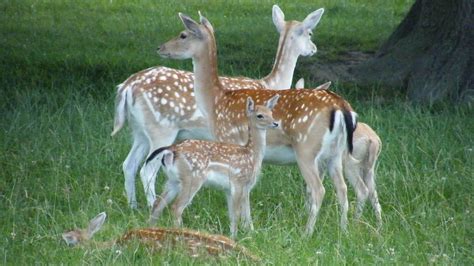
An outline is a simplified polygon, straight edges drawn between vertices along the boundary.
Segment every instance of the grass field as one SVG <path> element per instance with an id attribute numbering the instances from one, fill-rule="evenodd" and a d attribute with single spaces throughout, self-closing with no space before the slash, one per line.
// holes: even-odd
<path id="1" fill-rule="evenodd" d="M 109 219 L 94 240 L 100 241 L 113 240 L 128 229 L 144 226 L 148 215 L 141 185 L 137 179 L 139 210 L 133 211 L 126 206 L 121 165 L 131 145 L 128 128 L 112 139 L 109 135 L 113 122 L 115 87 L 133 73 L 153 65 L 163 65 L 191 70 L 191 62 L 167 60 L 157 57 L 155 49 L 183 29 L 176 15 L 179 10 L 196 17 L 198 9 L 203 11 L 216 29 L 221 74 L 261 77 L 270 71 L 278 37 L 271 20 L 271 7 L 274 2 L 266 1 L 162 1 L 65 1 L 8 0 L 0 3 L 0 128 L 0 264 L 77 264 L 226 263 L 247 263 L 234 257 L 223 260 L 212 258 L 193 260 L 179 251 L 169 250 L 153 253 L 138 244 L 97 250 L 94 243 L 83 248 L 68 248 L 59 237 L 65 229 L 83 226 L 100 211 L 106 211 Z M 365 88 L 337 85 L 333 88 L 349 99 L 363 121 L 369 123 L 380 135 L 384 143 L 377 172 L 378 191 L 383 210 L 384 225 L 380 233 L 374 229 L 375 219 L 370 206 L 366 206 L 362 222 L 351 219 L 347 235 L 340 231 L 338 206 L 331 181 L 325 180 L 326 194 L 313 237 L 307 239 L 300 237 L 306 220 L 304 182 L 296 166 L 285 167 L 266 165 L 251 198 L 256 231 L 239 233 L 239 241 L 270 264 L 427 264 L 474 265 L 474 204 L 473 200 L 474 176 L 474 113 L 471 106 L 453 106 L 447 103 L 429 107 L 414 107 L 400 94 L 383 95 L 387 88 Z M 374 51 L 406 14 L 413 1 L 308 0 L 302 1 L 279 1 L 287 19 L 302 19 L 313 10 L 325 6 L 326 11 L 313 39 L 320 49 L 314 57 L 299 59 L 302 65 L 336 59 L 340 52 L 348 50 Z M 214 233 L 228 234 L 228 220 L 223 193 L 204 188 L 184 214 L 184 223 L 188 227 Z M 354 214 L 355 194 L 350 188 L 350 215 Z M 297 67 L 296 77 L 312 74 Z M 171 225 L 166 211 L 160 225 Z M 164 178 L 160 175 L 158 187 L 159 192 Z"/>

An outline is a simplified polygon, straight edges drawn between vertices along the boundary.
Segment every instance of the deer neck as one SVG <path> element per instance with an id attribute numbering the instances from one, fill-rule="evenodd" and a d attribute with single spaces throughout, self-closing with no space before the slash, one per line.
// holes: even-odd
<path id="1" fill-rule="evenodd" d="M 217 55 L 217 51 L 214 37 L 211 34 L 208 38 L 208 43 L 203 50 L 201 54 L 193 58 L 194 80 L 194 90 L 197 106 L 209 122 L 210 121 L 214 111 L 217 100 L 223 93 L 221 85 L 218 76 Z"/>
<path id="2" fill-rule="evenodd" d="M 254 160 L 255 165 L 256 163 L 256 168 L 260 168 L 261 163 L 263 159 L 265 149 L 266 141 L 266 129 L 261 129 L 257 127 L 256 123 L 257 122 L 250 118 L 249 123 L 249 134 L 248 141 L 246 145 L 247 148 L 252 152 Z"/>
<path id="3" fill-rule="evenodd" d="M 273 66 L 272 71 L 262 80 L 267 84 L 268 88 L 281 90 L 284 89 L 289 89 L 291 86 L 294 72 L 299 54 L 295 52 L 289 44 L 288 38 L 290 38 L 287 29 L 285 29 L 285 32 L 280 36 L 278 48 L 276 57 Z"/>

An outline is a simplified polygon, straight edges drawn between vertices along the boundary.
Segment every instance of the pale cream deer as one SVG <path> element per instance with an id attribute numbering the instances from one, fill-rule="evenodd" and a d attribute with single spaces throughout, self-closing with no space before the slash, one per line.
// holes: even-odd
<path id="1" fill-rule="evenodd" d="M 200 140 L 187 140 L 179 144 L 158 149 L 151 154 L 142 170 L 142 175 L 148 171 L 155 172 L 153 168 L 158 159 L 162 158 L 162 164 L 168 176 L 164 191 L 155 202 L 152 212 L 150 222 L 154 224 L 165 207 L 177 196 L 172 208 L 176 226 L 182 226 L 182 213 L 202 186 L 207 184 L 216 186 L 226 191 L 230 225 L 231 237 L 235 239 L 240 218 L 243 218 L 244 226 L 248 229 L 253 230 L 250 207 L 250 193 L 256 182 L 261 166 L 265 149 L 267 128 L 276 128 L 279 124 L 273 119 L 271 111 L 277 103 L 279 95 L 276 95 L 269 100 L 265 106 L 255 106 L 250 96 L 247 100 L 248 133 L 247 142 L 244 146 L 236 144 L 223 143 Z"/>
<path id="2" fill-rule="evenodd" d="M 352 150 L 352 137 L 356 122 L 356 114 L 345 100 L 336 94 L 326 89 L 331 83 L 322 84 L 321 89 L 313 90 L 230 90 L 218 80 L 217 52 L 213 28 L 209 21 L 201 16 L 199 24 L 187 16 L 180 14 L 181 19 L 186 29 L 180 35 L 161 46 L 159 53 L 163 56 L 178 59 L 192 58 L 193 62 L 195 75 L 194 86 L 198 108 L 206 115 L 211 129 L 217 140 L 241 144 L 246 142 L 247 132 L 245 113 L 245 101 L 250 96 L 259 104 L 269 99 L 278 93 L 280 97 L 279 102 L 273 111 L 274 118 L 282 122 L 280 129 L 269 131 L 267 139 L 267 147 L 264 160 L 275 163 L 284 164 L 296 161 L 306 182 L 309 193 L 310 211 L 305 233 L 310 236 L 313 232 L 316 220 L 325 192 L 319 173 L 319 166 L 325 163 L 336 188 L 337 195 L 341 208 L 341 227 L 345 230 L 347 226 L 347 188 L 342 175 L 342 156 L 346 149 Z M 286 37 L 297 38 L 301 35 L 309 35 L 313 17 L 297 25 L 297 30 Z M 292 26 L 291 22 L 284 25 L 283 29 Z M 184 34 L 186 38 L 180 38 Z"/>
<path id="3" fill-rule="evenodd" d="M 371 127 L 364 123 L 358 123 L 354 135 L 354 147 L 352 155 L 346 154 L 347 159 L 343 161 L 344 173 L 353 185 L 356 190 L 358 201 L 355 218 L 360 220 L 366 200 L 368 196 L 374 210 L 377 222 L 378 228 L 382 227 L 382 219 L 381 214 L 382 210 L 380 205 L 376 188 L 375 177 L 375 171 L 376 163 L 381 151 L 382 145 L 381 139 Z M 355 160 L 348 157 L 350 156 L 356 159 Z M 362 176 L 362 185 L 360 179 Z"/>
<path id="4" fill-rule="evenodd" d="M 201 112 L 197 109 L 193 90 L 194 82 L 194 76 L 192 72 L 178 70 L 159 66 L 143 70 L 131 76 L 118 86 L 116 102 L 115 121 L 112 136 L 116 134 L 124 125 L 127 118 L 133 133 L 133 145 L 123 165 L 123 170 L 125 178 L 125 188 L 129 205 L 133 208 L 137 207 L 135 187 L 135 178 L 138 168 L 142 161 L 149 152 L 161 147 L 170 145 L 177 139 L 210 139 L 212 135 L 209 130 Z M 261 89 L 265 88 L 278 89 L 286 89 L 290 87 L 296 63 L 299 56 L 312 56 L 317 50 L 315 45 L 311 40 L 311 32 L 317 25 L 323 13 L 324 9 L 319 9 L 309 14 L 303 22 L 291 21 L 285 22 L 283 11 L 275 4 L 273 10 L 273 21 L 280 35 L 276 57 L 271 73 L 259 80 L 245 78 L 217 77 L 229 89 Z M 155 199 L 155 175 L 150 175 L 151 179 L 141 178 L 144 188 L 148 205 L 152 205 Z M 186 32 L 180 38 L 186 39 Z"/>
<path id="5" fill-rule="evenodd" d="M 200 255 L 202 250 L 206 251 L 211 255 L 224 255 L 230 252 L 235 252 L 255 261 L 259 261 L 260 258 L 251 253 L 244 247 L 238 244 L 234 241 L 222 235 L 214 235 L 184 228 L 143 228 L 139 229 L 133 229 L 128 231 L 116 240 L 97 243 L 97 247 L 108 248 L 117 244 L 124 245 L 130 241 L 136 240 L 153 248 L 153 250 L 164 248 L 173 248 L 182 244 L 193 258 Z M 63 240 L 70 246 L 75 246 L 88 244 L 95 233 L 100 230 L 106 219 L 106 213 L 102 212 L 90 221 L 87 229 L 75 229 L 62 234 Z"/>
<path id="6" fill-rule="evenodd" d="M 382 224 L 381 209 L 378 198 L 378 194 L 376 190 L 375 177 L 375 171 L 376 163 L 381 151 L 382 143 L 380 138 L 370 126 L 364 123 L 359 122 L 354 132 L 353 139 L 353 151 L 350 155 L 346 150 L 343 160 L 343 167 L 345 175 L 354 188 L 356 193 L 357 199 L 356 219 L 360 219 L 367 198 L 369 198 L 375 213 L 378 227 L 380 228 Z M 304 79 L 300 78 L 295 85 L 296 89 L 304 89 Z"/>

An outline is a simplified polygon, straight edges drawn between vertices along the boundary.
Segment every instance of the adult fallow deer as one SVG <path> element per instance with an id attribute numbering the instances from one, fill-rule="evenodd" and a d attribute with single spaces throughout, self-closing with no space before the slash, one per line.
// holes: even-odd
<path id="1" fill-rule="evenodd" d="M 353 150 L 351 155 L 346 150 L 343 160 L 343 167 L 345 175 L 354 188 L 356 193 L 357 199 L 356 219 L 360 219 L 367 198 L 370 199 L 376 217 L 378 229 L 382 226 L 381 207 L 378 198 L 378 194 L 376 190 L 375 175 L 375 171 L 376 163 L 381 151 L 382 143 L 380 138 L 374 130 L 367 124 L 359 122 L 354 132 L 353 139 Z M 304 89 L 304 79 L 300 78 L 295 85 L 296 89 Z"/>

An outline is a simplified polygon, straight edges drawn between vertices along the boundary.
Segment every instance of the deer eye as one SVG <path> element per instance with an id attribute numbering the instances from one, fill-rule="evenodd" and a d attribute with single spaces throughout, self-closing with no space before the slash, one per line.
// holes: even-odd
<path id="1" fill-rule="evenodd" d="M 263 119 L 264 117 L 264 116 L 260 114 L 258 115 L 257 116 L 258 119 Z"/>
<path id="2" fill-rule="evenodd" d="M 308 33 L 310 37 L 314 34 L 311 32 Z"/>
<path id="3" fill-rule="evenodd" d="M 187 34 L 183 32 L 184 33 L 181 33 L 179 37 L 182 39 L 185 39 L 187 36 Z"/>

